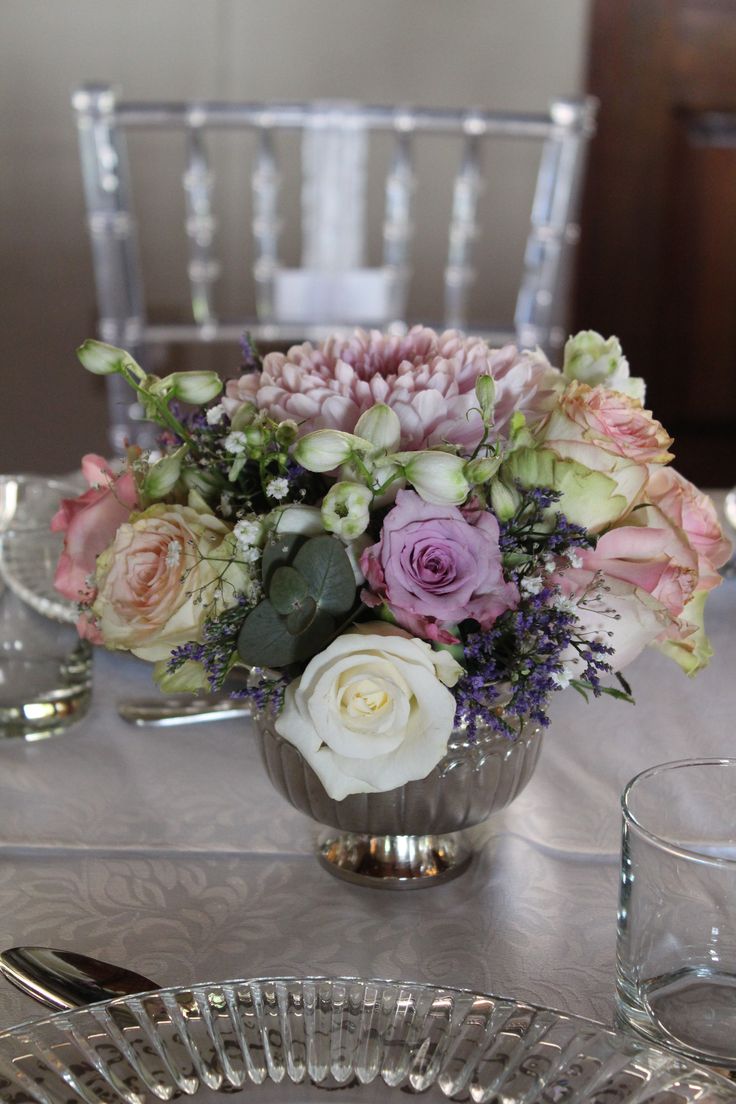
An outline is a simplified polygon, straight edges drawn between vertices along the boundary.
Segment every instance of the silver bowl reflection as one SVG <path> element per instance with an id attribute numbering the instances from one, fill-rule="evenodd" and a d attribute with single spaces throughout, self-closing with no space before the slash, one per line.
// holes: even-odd
<path id="1" fill-rule="evenodd" d="M 327 840 L 320 849 L 319 860 L 332 873 L 347 880 L 382 888 L 413 888 L 448 881 L 464 871 L 472 858 L 472 849 L 459 832 L 481 823 L 514 800 L 530 780 L 541 749 L 542 734 L 538 727 L 528 723 L 516 740 L 509 740 L 484 727 L 472 741 L 461 727 L 452 732 L 446 757 L 424 778 L 387 792 L 355 794 L 339 801 L 330 797 L 313 769 L 293 745 L 276 733 L 269 717 L 261 716 L 258 721 L 265 767 L 275 788 L 297 809 L 318 822 L 340 831 L 340 836 Z"/>

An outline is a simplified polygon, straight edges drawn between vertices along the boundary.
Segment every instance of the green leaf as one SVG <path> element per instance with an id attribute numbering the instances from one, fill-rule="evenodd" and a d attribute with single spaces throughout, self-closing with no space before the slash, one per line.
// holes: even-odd
<path id="1" fill-rule="evenodd" d="M 613 687 L 605 686 L 599 686 L 600 693 L 610 696 L 617 700 L 621 700 L 633 705 L 637 704 L 631 694 Z M 589 702 L 587 694 L 593 691 L 593 686 L 588 680 L 582 679 L 571 679 L 570 684 Z"/>
<path id="2" fill-rule="evenodd" d="M 322 610 L 339 616 L 348 611 L 355 602 L 356 584 L 352 566 L 343 545 L 338 539 L 326 535 L 308 539 L 297 553 L 293 561 L 293 566 L 305 579 L 310 594 Z"/>
<path id="3" fill-rule="evenodd" d="M 313 599 L 309 599 L 303 610 L 296 611 L 287 617 L 280 615 L 268 600 L 264 600 L 248 614 L 241 630 L 238 641 L 238 652 L 243 662 L 251 666 L 281 668 L 310 659 L 324 648 L 334 636 L 337 628 L 336 620 L 324 611 L 318 609 Z"/>
<path id="4" fill-rule="evenodd" d="M 302 575 L 292 567 L 284 564 L 275 568 L 271 577 L 268 590 L 268 597 L 277 612 L 283 615 L 287 615 L 302 608 L 309 597 L 309 592 L 307 584 Z M 310 598 L 312 604 L 316 610 L 315 600 Z"/>
<path id="5" fill-rule="evenodd" d="M 590 699 L 584 687 L 588 684 L 576 679 L 572 679 L 569 684 L 584 698 L 585 702 L 589 704 Z"/>
<path id="6" fill-rule="evenodd" d="M 338 539 L 326 535 L 308 539 L 301 534 L 275 534 L 267 543 L 263 557 L 263 578 L 267 597 L 246 617 L 238 641 L 238 652 L 246 664 L 281 668 L 309 659 L 325 647 L 338 631 L 340 621 L 349 611 L 352 618 L 356 597 L 356 585 L 352 567 L 342 544 Z"/>
<path id="7" fill-rule="evenodd" d="M 630 704 L 635 705 L 635 701 L 633 697 L 625 692 L 614 687 L 600 686 L 601 692 L 610 696 L 617 700 L 625 701 Z"/>
<path id="8" fill-rule="evenodd" d="M 280 668 L 309 659 L 322 648 L 322 637 L 318 640 L 306 633 L 296 635 L 290 632 L 287 626 L 287 619 L 279 615 L 268 600 L 264 600 L 248 614 L 241 630 L 238 641 L 238 652 L 244 663 L 253 666 L 262 666 Z M 324 639 L 330 634 L 324 633 Z"/>
<path id="9" fill-rule="evenodd" d="M 633 692 L 631 686 L 626 678 L 619 671 L 615 671 L 615 676 L 617 680 L 620 684 L 627 695 L 633 699 Z"/>
<path id="10" fill-rule="evenodd" d="M 262 577 L 264 585 L 268 593 L 270 581 L 275 571 L 279 566 L 291 565 L 296 552 L 306 539 L 303 534 L 295 533 L 286 533 L 281 535 L 275 534 L 268 539 L 264 548 L 262 559 Z"/>
<path id="11" fill-rule="evenodd" d="M 321 632 L 330 629 L 326 621 L 327 617 L 331 625 L 335 621 L 326 614 L 321 615 L 316 602 L 308 595 L 303 605 L 289 613 L 286 619 L 286 625 L 289 632 L 296 636 L 309 633 L 310 638 L 322 640 Z"/>

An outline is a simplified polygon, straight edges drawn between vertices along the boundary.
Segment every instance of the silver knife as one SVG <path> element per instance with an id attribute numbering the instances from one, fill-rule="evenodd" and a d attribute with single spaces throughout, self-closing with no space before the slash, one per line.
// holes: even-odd
<path id="1" fill-rule="evenodd" d="M 170 726 L 240 718 L 251 715 L 252 705 L 248 699 L 234 699 L 227 697 L 183 697 L 120 700 L 116 706 L 119 716 L 128 723 L 139 726 Z"/>

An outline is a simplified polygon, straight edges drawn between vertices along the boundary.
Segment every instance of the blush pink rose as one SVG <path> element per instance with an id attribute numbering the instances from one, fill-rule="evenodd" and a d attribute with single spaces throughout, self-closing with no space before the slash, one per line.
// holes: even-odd
<path id="1" fill-rule="evenodd" d="M 583 550 L 579 553 L 582 569 L 593 572 L 600 572 L 605 576 L 627 582 L 650 595 L 674 617 L 678 616 L 695 591 L 698 577 L 697 556 L 686 540 L 659 515 L 660 525 L 624 525 L 611 529 L 600 537 L 595 549 Z M 657 520 L 652 513 L 651 522 Z"/>
<path id="2" fill-rule="evenodd" d="M 575 380 L 570 383 L 561 398 L 559 411 L 555 412 L 545 433 L 546 440 L 578 440 L 592 443 L 611 453 L 641 463 L 666 463 L 674 458 L 667 450 L 672 440 L 665 430 L 642 405 L 638 400 L 600 385 L 593 387 Z"/>
<path id="3" fill-rule="evenodd" d="M 697 590 L 709 590 L 719 585 L 722 580 L 717 570 L 728 561 L 732 551 L 732 544 L 724 535 L 714 505 L 710 498 L 672 468 L 652 468 L 645 493 L 646 500 L 654 504 L 669 522 L 684 534 L 697 555 L 698 571 Z"/>
<path id="4" fill-rule="evenodd" d="M 673 528 L 659 511 L 650 508 L 648 525 L 623 524 L 600 536 L 595 549 L 584 549 L 577 552 L 578 563 L 575 568 L 566 570 L 554 579 L 569 600 L 585 634 L 615 649 L 610 661 L 617 670 L 627 665 L 648 645 L 673 632 L 680 616 L 694 595 L 698 577 L 697 556 L 682 533 Z"/>
<path id="5" fill-rule="evenodd" d="M 138 497 L 134 477 L 128 470 L 116 476 L 103 458 L 94 454 L 86 454 L 82 461 L 82 472 L 90 488 L 75 499 L 63 499 L 51 522 L 52 530 L 65 533 L 64 547 L 59 560 L 54 579 L 55 588 L 68 600 L 90 602 L 95 598 L 95 588 L 92 580 L 95 572 L 97 556 L 111 543 L 120 525 L 127 521 L 132 511 L 138 507 Z M 86 622 L 77 625 L 81 635 L 95 639 L 93 627 L 91 637 Z"/>
<path id="6" fill-rule="evenodd" d="M 489 628 L 499 615 L 518 604 L 519 594 L 516 585 L 503 578 L 497 519 L 490 513 L 474 511 L 471 520 L 455 507 L 429 504 L 413 491 L 402 490 L 384 521 L 379 542 L 363 552 L 361 565 L 368 585 L 362 593 L 362 600 L 371 607 L 386 603 L 400 625 L 417 636 L 443 643 L 456 643 L 458 638 L 450 630 L 463 620 L 474 619 L 483 630 Z"/>
<path id="7" fill-rule="evenodd" d="M 663 605 L 654 599 L 648 592 L 625 580 L 606 576 L 587 568 L 575 568 L 566 571 L 555 580 L 577 620 L 579 633 L 583 638 L 612 648 L 614 654 L 604 657 L 615 670 L 621 670 L 638 657 L 645 647 L 655 642 L 672 623 L 672 618 Z M 571 678 L 581 675 L 583 664 L 576 650 L 572 647 L 561 658 Z"/>

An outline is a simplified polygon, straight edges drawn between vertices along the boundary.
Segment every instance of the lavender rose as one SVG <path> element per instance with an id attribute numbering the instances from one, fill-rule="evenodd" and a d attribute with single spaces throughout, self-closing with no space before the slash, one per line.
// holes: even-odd
<path id="1" fill-rule="evenodd" d="M 503 579 L 498 522 L 487 510 L 466 515 L 457 507 L 429 504 L 413 491 L 403 490 L 398 493 L 395 505 L 385 518 L 379 542 L 364 551 L 360 563 L 369 586 L 362 592 L 362 600 L 371 607 L 386 603 L 400 625 L 417 636 L 442 643 L 456 643 L 458 638 L 450 630 L 465 619 L 474 619 L 483 630 L 489 628 L 498 616 L 518 603 L 519 595 L 516 585 Z"/>

